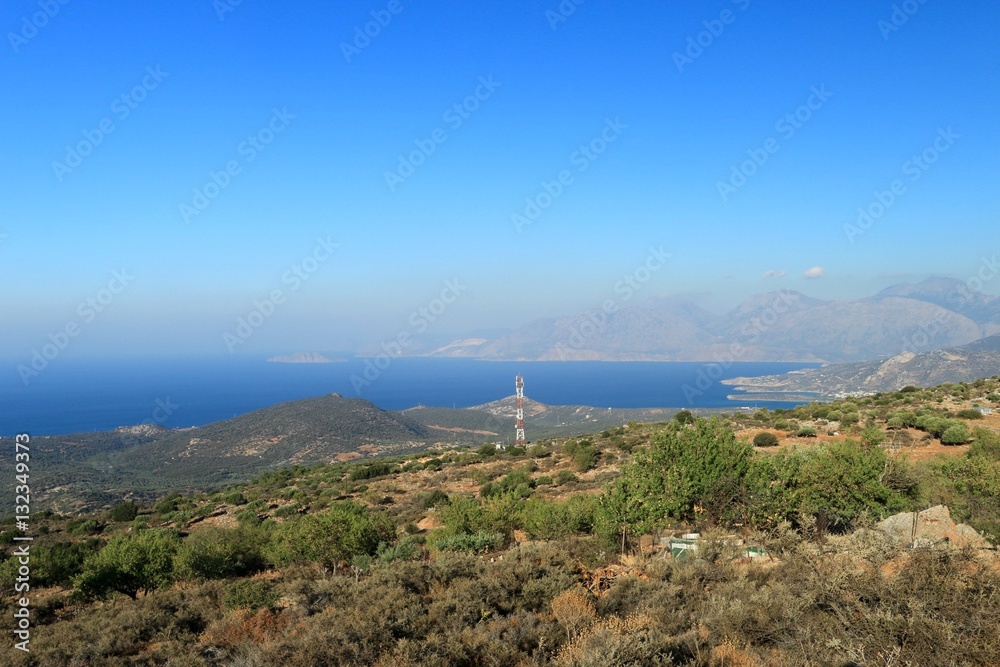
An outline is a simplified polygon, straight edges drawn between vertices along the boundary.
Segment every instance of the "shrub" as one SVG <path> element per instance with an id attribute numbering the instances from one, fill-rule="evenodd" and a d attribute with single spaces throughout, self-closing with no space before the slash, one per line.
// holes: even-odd
<path id="1" fill-rule="evenodd" d="M 416 495 L 416 499 L 421 508 L 426 509 L 444 505 L 448 503 L 449 499 L 448 495 L 439 489 L 428 492 L 421 492 Z"/>
<path id="2" fill-rule="evenodd" d="M 103 529 L 103 525 L 93 519 L 73 519 L 66 524 L 66 532 L 71 535 L 85 535 L 98 533 Z"/>
<path id="3" fill-rule="evenodd" d="M 765 431 L 755 434 L 753 441 L 754 446 L 759 447 L 771 447 L 779 445 L 779 438 L 773 433 Z"/>
<path id="4" fill-rule="evenodd" d="M 247 503 L 247 499 L 241 491 L 234 491 L 227 494 L 223 497 L 223 501 L 229 504 L 238 506 L 243 505 Z"/>
<path id="5" fill-rule="evenodd" d="M 279 525 L 267 547 L 268 555 L 278 566 L 315 562 L 334 569 L 339 561 L 349 561 L 357 556 L 375 554 L 381 542 L 391 543 L 395 535 L 395 525 L 383 512 L 371 512 L 352 502 L 335 503 L 327 512 L 307 515 Z"/>
<path id="6" fill-rule="evenodd" d="M 447 550 L 474 553 L 481 553 L 502 547 L 505 541 L 504 535 L 500 533 L 493 533 L 486 531 L 480 531 L 473 533 L 463 533 L 451 535 L 442 534 L 431 541 L 432 546 L 440 550 Z"/>
<path id="7" fill-rule="evenodd" d="M 109 516 L 112 521 L 119 522 L 130 522 L 134 520 L 138 513 L 138 507 L 130 500 L 118 504 L 110 511 Z"/>
<path id="8" fill-rule="evenodd" d="M 817 435 L 816 429 L 811 427 L 802 427 L 796 432 L 797 437 L 816 437 Z"/>
<path id="9" fill-rule="evenodd" d="M 623 468 L 621 476 L 613 483 L 602 499 L 601 521 L 606 536 L 611 525 L 620 530 L 647 532 L 669 521 L 693 521 L 705 514 L 712 520 L 720 519 L 726 507 L 732 503 L 748 470 L 753 453 L 750 444 L 738 440 L 730 427 L 718 417 L 698 419 L 692 427 L 671 424 L 654 439 L 649 449 L 641 451 Z"/>
<path id="10" fill-rule="evenodd" d="M 962 445 L 969 441 L 970 435 L 967 427 L 963 424 L 955 424 L 950 426 L 942 433 L 940 437 L 942 444 L 947 445 Z"/>
<path id="11" fill-rule="evenodd" d="M 880 446 L 885 439 L 885 435 L 882 430 L 873 424 L 869 424 L 864 430 L 861 435 L 861 439 L 864 444 L 870 446 Z"/>
<path id="12" fill-rule="evenodd" d="M 246 576 L 264 569 L 266 563 L 263 553 L 264 536 L 260 529 L 241 526 L 235 529 L 211 527 L 199 529 L 187 537 L 180 546 L 175 558 L 175 565 L 177 573 L 180 577 L 190 579 L 209 579 Z"/>
<path id="13" fill-rule="evenodd" d="M 976 427 L 973 432 L 973 440 L 967 453 L 969 458 L 978 456 L 994 460 L 1000 460 L 1000 434 L 982 427 Z"/>
<path id="14" fill-rule="evenodd" d="M 801 513 L 816 516 L 821 529 L 828 527 L 839 530 L 848 529 L 857 517 L 865 513 L 877 518 L 901 509 L 906 502 L 882 481 L 888 465 L 887 456 L 883 449 L 851 441 L 838 442 L 804 453 L 798 480 L 802 492 Z"/>
<path id="15" fill-rule="evenodd" d="M 982 414 L 979 410 L 974 409 L 964 409 L 957 412 L 955 416 L 958 418 L 968 420 L 976 420 L 984 418 Z"/>
<path id="16" fill-rule="evenodd" d="M 570 470 L 563 469 L 558 471 L 556 475 L 555 482 L 556 486 L 560 486 L 577 481 L 576 475 Z"/>
<path id="17" fill-rule="evenodd" d="M 262 580 L 240 580 L 226 587 L 222 597 L 223 605 L 229 609 L 243 608 L 253 610 L 264 608 L 272 608 L 279 599 L 270 582 Z"/>
<path id="18" fill-rule="evenodd" d="M 355 481 L 375 478 L 384 476 L 398 471 L 398 467 L 385 461 L 376 461 L 367 465 L 355 467 L 348 475 L 348 480 Z"/>
<path id="19" fill-rule="evenodd" d="M 540 444 L 534 444 L 527 448 L 527 455 L 536 458 L 542 458 L 550 456 L 550 453 L 547 448 Z"/>

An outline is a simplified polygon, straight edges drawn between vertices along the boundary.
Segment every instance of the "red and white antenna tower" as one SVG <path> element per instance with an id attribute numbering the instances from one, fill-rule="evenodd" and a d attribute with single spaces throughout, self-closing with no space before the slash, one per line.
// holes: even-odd
<path id="1" fill-rule="evenodd" d="M 525 445 L 524 417 L 524 407 L 523 376 L 519 373 L 516 377 L 516 439 L 515 446 L 521 446 Z"/>

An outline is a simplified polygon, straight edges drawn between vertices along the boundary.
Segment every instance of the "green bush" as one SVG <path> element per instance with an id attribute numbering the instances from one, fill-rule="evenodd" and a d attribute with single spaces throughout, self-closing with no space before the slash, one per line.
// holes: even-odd
<path id="1" fill-rule="evenodd" d="M 88 519 L 78 518 L 68 521 L 66 528 L 66 532 L 71 535 L 86 535 L 95 534 L 99 532 L 103 529 L 103 525 L 94 519 Z"/>
<path id="2" fill-rule="evenodd" d="M 355 556 L 373 556 L 382 542 L 391 543 L 395 536 L 395 525 L 389 517 L 381 512 L 369 511 L 359 505 L 349 501 L 335 504 L 325 512 L 303 516 L 276 526 L 266 550 L 272 561 L 280 566 L 315 562 L 334 569 L 339 561 L 351 561 Z"/>
<path id="3" fill-rule="evenodd" d="M 134 535 L 120 535 L 113 538 L 97 553 L 86 559 L 82 572 L 75 580 L 75 588 L 85 598 L 103 598 L 115 592 L 123 593 L 135 600 L 140 591 L 149 591 L 169 584 L 173 579 L 173 558 L 179 543 L 177 534 L 171 531 L 148 530 Z"/>
<path id="4" fill-rule="evenodd" d="M 811 427 L 802 427 L 796 432 L 797 437 L 816 437 L 817 435 L 816 429 Z"/>
<path id="5" fill-rule="evenodd" d="M 753 441 L 754 446 L 759 447 L 771 447 L 779 445 L 779 438 L 773 433 L 765 431 L 755 434 Z"/>
<path id="6" fill-rule="evenodd" d="M 428 492 L 421 492 L 416 495 L 416 499 L 421 508 L 426 509 L 446 505 L 449 501 L 449 495 L 438 489 Z"/>
<path id="7" fill-rule="evenodd" d="M 572 471 L 563 469 L 558 471 L 556 475 L 555 482 L 556 486 L 560 486 L 577 481 L 577 477 Z"/>
<path id="8" fill-rule="evenodd" d="M 835 442 L 802 453 L 803 459 L 798 474 L 798 484 L 801 490 L 800 514 L 816 516 L 821 529 L 845 530 L 851 527 L 855 519 L 864 513 L 877 518 L 899 511 L 907 506 L 907 500 L 899 491 L 889 488 L 883 481 L 889 462 L 883 449 L 848 440 L 843 442 Z"/>
<path id="9" fill-rule="evenodd" d="M 956 415 L 957 418 L 968 420 L 978 420 L 983 418 L 982 414 L 979 410 L 973 409 L 964 409 L 957 412 Z"/>
<path id="10" fill-rule="evenodd" d="M 695 418 L 692 412 L 688 410 L 681 410 L 674 415 L 673 420 L 679 424 L 692 424 L 695 422 Z"/>
<path id="11" fill-rule="evenodd" d="M 109 513 L 109 518 L 115 522 L 130 522 L 134 520 L 138 514 L 138 507 L 130 500 L 117 504 Z"/>
<path id="12" fill-rule="evenodd" d="M 969 441 L 971 436 L 967 427 L 963 424 L 955 424 L 950 426 L 942 433 L 940 437 L 942 444 L 947 445 L 962 445 Z"/>
<path id="13" fill-rule="evenodd" d="M 502 547 L 505 541 L 504 535 L 500 533 L 492 533 L 483 531 L 469 534 L 465 533 L 450 535 L 444 534 L 430 542 L 435 549 L 474 553 L 482 553 Z"/>
<path id="14" fill-rule="evenodd" d="M 711 520 L 720 520 L 742 487 L 753 453 L 751 444 L 738 440 L 727 423 L 716 417 L 709 419 L 698 419 L 691 427 L 672 423 L 654 438 L 650 448 L 637 453 L 631 462 L 623 467 L 622 474 L 605 492 L 600 519 L 606 535 L 623 530 L 645 532 L 661 527 L 672 521 L 695 521 L 706 515 Z"/>
<path id="15" fill-rule="evenodd" d="M 230 609 L 244 608 L 254 610 L 262 608 L 272 608 L 279 599 L 270 582 L 261 580 L 240 580 L 227 586 L 222 597 L 223 606 Z"/>
<path id="16" fill-rule="evenodd" d="M 1000 434 L 982 427 L 976 427 L 973 432 L 973 440 L 967 453 L 967 457 L 982 457 L 993 460 L 1000 460 Z"/>
<path id="17" fill-rule="evenodd" d="M 246 576 L 264 569 L 266 564 L 263 552 L 265 537 L 260 529 L 241 526 L 235 529 L 212 527 L 203 528 L 191 533 L 181 544 L 175 557 L 175 568 L 179 577 L 187 579 L 211 579 Z"/>

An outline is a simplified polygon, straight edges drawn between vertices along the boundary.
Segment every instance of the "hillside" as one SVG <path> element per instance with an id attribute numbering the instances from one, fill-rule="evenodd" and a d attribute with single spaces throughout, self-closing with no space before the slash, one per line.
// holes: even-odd
<path id="1" fill-rule="evenodd" d="M 627 361 L 715 361 L 735 356 L 741 361 L 852 362 L 889 356 L 898 353 L 902 342 L 926 333 L 929 327 L 934 327 L 933 348 L 955 347 L 1000 332 L 1000 299 L 970 289 L 963 282 L 948 278 L 930 278 L 917 284 L 897 284 L 867 298 L 847 301 L 822 301 L 789 289 L 753 295 L 726 314 L 714 314 L 685 299 L 656 297 L 643 304 L 619 304 L 608 314 L 599 308 L 587 313 L 535 320 L 509 332 L 492 335 L 465 335 L 456 340 L 415 343 L 409 353 L 424 356 L 466 357 L 493 360 L 577 361 L 582 360 Z"/>
<path id="2" fill-rule="evenodd" d="M 513 442 L 514 398 L 467 409 L 418 407 L 401 412 L 382 409 L 366 400 L 333 394 L 279 404 L 240 416 L 194 428 L 171 430 L 149 425 L 121 428 L 107 432 L 33 438 L 33 456 L 37 464 L 32 486 L 36 506 L 65 512 L 100 507 L 129 493 L 148 498 L 166 492 L 204 490 L 240 481 L 264 471 L 287 466 L 344 461 L 447 446 Z M 531 440 L 547 437 L 578 435 L 635 421 L 657 421 L 669 418 L 677 411 L 669 408 L 608 410 L 581 406 L 549 406 L 527 399 L 526 427 Z M 0 470 L 12 471 L 12 461 L 0 462 Z M 0 492 L 0 502 L 9 497 L 9 488 Z"/>
<path id="3" fill-rule="evenodd" d="M 722 382 L 748 393 L 739 395 L 741 399 L 752 400 L 755 395 L 783 392 L 813 392 L 829 397 L 851 394 L 895 391 L 907 386 L 932 386 L 945 383 L 971 382 L 979 378 L 1000 375 L 1000 333 L 960 347 L 916 353 L 907 351 L 884 360 L 846 364 L 836 364 L 779 375 L 753 378 L 734 378 Z"/>
<path id="4" fill-rule="evenodd" d="M 443 667 L 450 665 L 550 665 L 557 667 L 672 664 L 690 667 L 841 665 L 994 665 L 1000 661 L 1000 560 L 988 539 L 1000 538 L 1000 415 L 971 418 L 971 405 L 1000 406 L 1000 380 L 984 380 L 710 420 L 681 415 L 668 424 L 630 424 L 580 438 L 545 439 L 526 449 L 456 448 L 357 462 L 287 467 L 212 493 L 173 495 L 76 517 L 40 512 L 31 521 L 31 655 L 10 654 L 12 665 L 313 665 Z M 940 427 L 958 417 L 977 425 L 969 444 L 949 446 L 947 455 L 915 460 L 911 453 L 937 447 L 929 440 L 896 436 Z M 12 520 L 0 522 L 0 578 L 12 580 L 19 566 Z M 778 432 L 780 445 L 754 448 L 735 437 Z M 0 598 L 0 613 L 13 614 L 19 603 L 10 590 Z M 808 433 L 819 427 L 840 434 L 826 437 Z M 501 400 L 489 408 L 503 414 L 509 407 Z"/>

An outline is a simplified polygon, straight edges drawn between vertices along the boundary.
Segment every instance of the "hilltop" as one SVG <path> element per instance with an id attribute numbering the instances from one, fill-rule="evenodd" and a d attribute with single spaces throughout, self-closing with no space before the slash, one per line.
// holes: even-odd
<path id="1" fill-rule="evenodd" d="M 906 351 L 884 360 L 846 364 L 836 364 L 779 375 L 750 378 L 735 378 L 722 381 L 750 394 L 740 394 L 740 399 L 749 400 L 762 393 L 771 394 L 778 392 L 812 392 L 827 396 L 895 391 L 907 386 L 932 386 L 945 383 L 970 382 L 976 379 L 1000 374 L 1000 333 L 960 347 L 916 353 Z"/>

